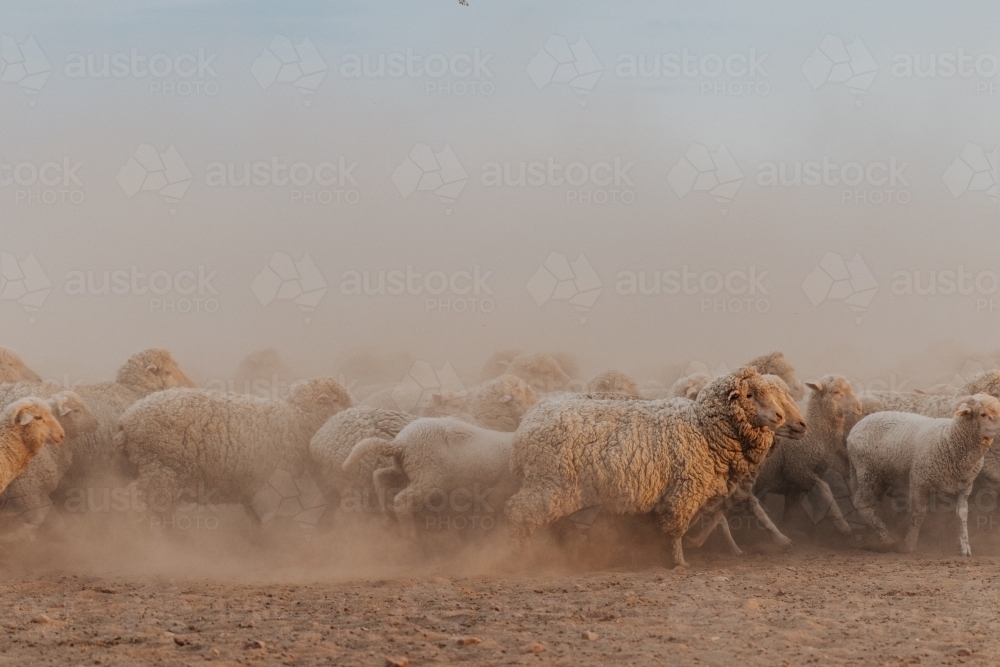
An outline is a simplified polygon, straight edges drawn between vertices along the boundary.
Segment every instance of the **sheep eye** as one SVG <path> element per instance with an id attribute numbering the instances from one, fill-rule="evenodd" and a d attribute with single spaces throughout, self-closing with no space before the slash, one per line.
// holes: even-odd
<path id="1" fill-rule="evenodd" d="M 753 398 L 753 394 L 752 393 L 748 393 L 747 396 L 747 398 L 751 399 Z"/>

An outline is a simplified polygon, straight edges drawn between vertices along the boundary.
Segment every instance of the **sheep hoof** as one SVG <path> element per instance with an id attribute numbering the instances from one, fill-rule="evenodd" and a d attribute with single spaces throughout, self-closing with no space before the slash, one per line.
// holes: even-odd
<path id="1" fill-rule="evenodd" d="M 789 548 L 793 546 L 793 541 L 787 537 L 783 535 L 775 535 L 774 538 L 774 542 L 781 547 L 785 548 Z"/>
<path id="2" fill-rule="evenodd" d="M 685 570 L 689 569 L 689 565 L 685 562 L 681 562 L 674 565 L 673 570 Z"/>
<path id="3" fill-rule="evenodd" d="M 736 556 L 742 556 L 744 552 L 740 549 L 737 547 L 730 549 L 731 555 Z"/>

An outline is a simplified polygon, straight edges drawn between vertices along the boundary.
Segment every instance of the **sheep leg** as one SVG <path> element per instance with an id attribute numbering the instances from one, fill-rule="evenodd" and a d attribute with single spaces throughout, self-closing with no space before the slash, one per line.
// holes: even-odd
<path id="1" fill-rule="evenodd" d="M 855 483 L 857 487 L 853 498 L 854 507 L 866 524 L 875 530 L 883 545 L 891 545 L 893 541 L 889 531 L 876 512 L 880 499 L 879 495 L 868 481 L 857 477 Z"/>
<path id="2" fill-rule="evenodd" d="M 960 521 L 960 530 L 959 543 L 960 555 L 965 556 L 971 556 L 971 547 L 969 543 L 968 528 L 967 522 L 968 518 L 968 497 L 971 492 L 972 486 L 960 492 L 957 501 L 956 512 Z"/>
<path id="3" fill-rule="evenodd" d="M 787 547 L 792 545 L 792 541 L 782 533 L 770 518 L 756 496 L 752 494 L 748 494 L 747 500 L 755 517 L 764 525 L 771 535 L 774 542 L 781 546 Z"/>
<path id="4" fill-rule="evenodd" d="M 536 530 L 542 526 L 547 525 L 562 517 L 584 508 L 562 497 L 559 491 L 546 488 L 531 488 L 523 487 L 506 503 L 505 512 L 511 536 L 522 540 L 527 539 Z"/>
<path id="5" fill-rule="evenodd" d="M 824 502 L 828 504 L 830 514 L 838 531 L 845 535 L 851 535 L 852 531 L 849 524 L 846 521 L 837 503 L 827 482 L 817 476 L 813 480 Z"/>
<path id="6" fill-rule="evenodd" d="M 413 512 L 416 505 L 423 500 L 423 495 L 422 491 L 412 486 L 408 486 L 395 496 L 393 503 L 393 511 L 400 526 L 403 535 L 408 538 L 415 540 L 417 536 L 416 525 Z"/>
<path id="7" fill-rule="evenodd" d="M 920 528 L 926 516 L 929 502 L 929 493 L 923 489 L 912 489 L 910 498 L 913 508 L 910 520 L 910 524 L 900 549 L 901 553 L 911 553 L 915 548 Z"/>
<path id="8" fill-rule="evenodd" d="M 388 494 L 391 487 L 396 478 L 396 471 L 394 467 L 388 467 L 375 470 L 372 475 L 373 483 L 379 503 L 379 509 L 386 519 L 390 518 L 388 503 L 389 498 Z"/>
<path id="9" fill-rule="evenodd" d="M 688 567 L 683 554 L 682 536 L 680 537 L 671 537 L 671 550 L 672 560 L 675 569 L 684 569 Z"/>
<path id="10" fill-rule="evenodd" d="M 703 526 L 699 532 L 693 535 L 686 534 L 683 541 L 685 546 L 697 548 L 702 546 L 708 537 L 719 524 L 725 520 L 724 511 L 720 510 L 711 515 L 710 519 L 704 514 L 699 515 Z"/>
<path id="11" fill-rule="evenodd" d="M 732 554 L 736 556 L 742 555 L 742 551 L 735 542 L 730 531 L 730 527 L 725 517 L 723 512 L 720 511 L 721 519 L 720 524 L 728 545 Z"/>

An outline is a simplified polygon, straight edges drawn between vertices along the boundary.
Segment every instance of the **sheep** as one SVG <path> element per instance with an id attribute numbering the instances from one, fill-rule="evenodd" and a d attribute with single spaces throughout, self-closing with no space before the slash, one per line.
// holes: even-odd
<path id="1" fill-rule="evenodd" d="M 644 398 L 645 396 L 640 390 L 635 380 L 620 371 L 610 369 L 590 380 L 588 387 L 589 392 L 603 392 L 619 393 L 638 398 Z"/>
<path id="2" fill-rule="evenodd" d="M 760 469 L 753 490 L 757 497 L 769 492 L 785 496 L 785 508 L 790 507 L 806 493 L 816 488 L 829 510 L 832 519 L 839 532 L 851 535 L 851 529 L 833 496 L 830 486 L 823 478 L 827 471 L 832 471 L 847 480 L 849 473 L 845 440 L 849 427 L 861 415 L 861 405 L 848 380 L 840 375 L 827 375 L 814 382 L 806 383 L 812 392 L 808 400 L 806 415 L 807 433 L 801 441 L 796 442 L 781 438 L 776 439 L 773 449 Z"/>
<path id="3" fill-rule="evenodd" d="M 773 442 L 774 430 L 786 419 L 772 387 L 753 368 L 745 367 L 711 382 L 694 401 L 675 399 L 655 401 L 617 397 L 613 399 L 575 398 L 539 402 L 525 417 L 514 436 L 512 462 L 513 473 L 524 479 L 520 490 L 506 503 L 505 512 L 512 537 L 524 540 L 537 528 L 585 508 L 602 504 L 616 514 L 655 514 L 661 529 L 670 537 L 673 561 L 676 567 L 685 567 L 681 540 L 695 515 L 708 502 L 726 497 L 742 478 L 756 471 Z"/>
<path id="4" fill-rule="evenodd" d="M 18 354 L 8 348 L 0 347 L 0 384 L 14 383 L 22 381 L 27 381 L 41 383 L 42 379 L 39 375 L 26 366 Z"/>
<path id="5" fill-rule="evenodd" d="M 908 529 L 900 548 L 904 553 L 912 552 L 916 545 L 920 527 L 926 515 L 931 492 L 956 496 L 956 511 L 960 522 L 959 551 L 962 556 L 971 556 L 968 534 L 968 496 L 983 464 L 984 454 L 1000 434 L 1000 401 L 988 394 L 981 393 L 954 400 L 957 407 L 952 418 L 933 418 L 905 412 L 880 412 L 867 416 L 858 423 L 848 436 L 847 447 L 851 468 L 851 485 L 854 495 L 854 505 L 865 522 L 875 530 L 883 545 L 891 546 L 894 542 L 875 509 L 888 489 L 907 489 L 911 514 Z"/>
<path id="6" fill-rule="evenodd" d="M 746 365 L 752 367 L 762 374 L 769 374 L 778 376 L 785 382 L 792 398 L 796 401 L 802 400 L 805 394 L 805 389 L 802 383 L 796 378 L 794 369 L 781 352 L 776 351 L 751 359 Z M 696 397 L 698 393 L 712 378 L 706 373 L 695 373 L 678 379 L 670 389 L 671 396 L 675 397 L 692 399 Z"/>
<path id="7" fill-rule="evenodd" d="M 668 391 L 668 397 L 683 398 L 693 400 L 697 397 L 699 393 L 711 380 L 711 376 L 705 373 L 696 373 L 679 378 L 671 387 Z"/>
<path id="8" fill-rule="evenodd" d="M 944 418 L 953 416 L 953 406 L 956 395 L 943 393 L 923 393 L 888 391 L 868 391 L 860 396 L 866 415 L 883 411 L 897 411 L 913 413 L 936 418 Z M 1000 371 L 993 370 L 980 373 L 971 379 L 957 391 L 957 395 L 964 396 L 985 393 L 1000 399 Z"/>
<path id="9" fill-rule="evenodd" d="M 277 350 L 273 348 L 266 348 L 249 353 L 241 360 L 235 372 L 232 386 L 230 390 L 239 393 L 254 394 L 264 396 L 275 395 L 279 387 L 283 389 L 293 383 L 293 375 L 288 369 Z"/>
<path id="10" fill-rule="evenodd" d="M 62 390 L 53 395 L 46 401 L 54 417 L 64 431 L 65 443 L 57 448 L 46 443 L 21 474 L 0 495 L 0 502 L 5 514 L 17 514 L 26 525 L 35 525 L 40 522 L 51 502 L 48 497 L 58 486 L 61 478 L 72 462 L 73 443 L 80 434 L 95 432 L 98 427 L 98 421 L 89 411 L 79 395 L 69 390 Z M 26 397 L 30 383 L 21 383 L 2 388 L 10 391 L 0 390 L 0 405 Z"/>
<path id="11" fill-rule="evenodd" d="M 65 437 L 65 432 L 53 415 L 47 403 L 41 399 L 34 396 L 14 401 L 0 412 L 0 492 L 6 489 L 15 478 L 22 473 L 47 442 L 57 445 L 61 444 Z"/>
<path id="12" fill-rule="evenodd" d="M 421 507 L 427 505 L 434 494 L 442 493 L 448 498 L 455 498 L 458 492 L 464 492 L 470 504 L 483 505 L 476 510 L 492 512 L 491 501 L 501 507 L 517 488 L 510 464 L 513 433 L 493 431 L 452 419 L 442 418 L 421 418 L 407 425 L 392 439 L 381 437 L 365 438 L 356 444 L 343 464 L 343 469 L 350 472 L 360 460 L 381 456 L 392 460 L 392 467 L 375 471 L 374 484 L 384 512 L 388 514 L 389 475 L 394 472 L 396 479 L 405 476 L 407 483 L 392 500 L 392 512 L 408 536 L 415 537 L 414 513 Z"/>
<path id="13" fill-rule="evenodd" d="M 72 464 L 63 477 L 60 487 L 65 488 L 83 483 L 89 478 L 110 474 L 128 475 L 127 464 L 113 446 L 119 418 L 131 404 L 150 393 L 173 387 L 195 387 L 194 383 L 181 370 L 169 351 L 152 348 L 132 355 L 118 371 L 114 382 L 74 385 L 74 389 L 98 422 L 98 428 L 90 433 L 83 433 L 74 439 Z M 49 398 L 63 388 L 54 382 L 28 385 L 28 393 Z"/>
<path id="14" fill-rule="evenodd" d="M 361 405 L 384 410 L 402 410 L 423 417 L 439 417 L 462 414 L 468 411 L 466 392 L 449 389 L 440 389 L 427 393 L 422 392 L 419 388 L 397 384 L 382 389 L 368 396 L 362 401 Z"/>
<path id="15" fill-rule="evenodd" d="M 700 532 L 694 535 L 688 533 L 684 539 L 684 546 L 700 547 L 718 524 L 720 525 L 731 552 L 735 555 L 741 555 L 742 551 L 733 539 L 725 516 L 727 512 L 740 503 L 747 502 L 754 515 L 772 535 L 772 539 L 779 545 L 786 547 L 791 545 L 791 540 L 784 535 L 771 520 L 752 491 L 757 478 L 757 473 L 746 476 L 718 508 L 703 507 L 701 514 L 706 520 Z M 791 398 L 786 383 L 777 375 L 763 375 L 764 379 L 770 384 L 779 397 L 779 402 L 786 415 L 785 422 L 775 430 L 775 444 L 781 439 L 798 440 L 803 438 L 809 429 L 796 404 Z"/>
<path id="16" fill-rule="evenodd" d="M 488 381 L 472 392 L 467 404 L 470 415 L 477 425 L 493 430 L 511 432 L 516 430 L 523 416 L 537 401 L 537 397 L 530 385 L 522 379 L 512 375 L 503 375 L 498 378 Z"/>
<path id="17" fill-rule="evenodd" d="M 241 503 L 249 513 L 255 494 L 263 488 L 273 473 L 280 470 L 298 477 L 308 468 L 310 439 L 331 416 L 351 406 L 348 391 L 334 379 L 325 378 L 296 383 L 285 398 L 265 398 L 236 394 L 223 394 L 202 389 L 176 388 L 152 394 L 136 402 L 121 417 L 115 445 L 138 470 L 138 490 L 146 496 L 154 511 L 164 513 L 162 500 L 176 498 L 183 489 L 202 488 L 215 490 L 220 503 Z"/>
<path id="18" fill-rule="evenodd" d="M 646 398 L 654 399 L 671 398 L 672 396 L 668 393 L 668 389 L 660 382 L 656 380 L 646 380 L 638 387 L 641 394 Z"/>
<path id="19" fill-rule="evenodd" d="M 514 348 L 509 348 L 494 352 L 489 358 L 481 371 L 481 382 L 486 382 L 508 373 L 511 362 L 524 352 L 522 350 Z"/>
<path id="20" fill-rule="evenodd" d="M 378 469 L 384 468 L 391 463 L 375 456 L 367 458 L 355 465 L 351 473 L 344 473 L 343 464 L 356 444 L 363 439 L 371 437 L 394 438 L 402 429 L 417 417 L 398 410 L 386 410 L 364 406 L 356 406 L 340 412 L 327 420 L 311 439 L 309 445 L 310 458 L 318 467 L 326 488 L 341 495 L 341 508 L 347 510 L 359 510 L 374 507 L 375 489 L 373 482 L 373 473 Z"/>

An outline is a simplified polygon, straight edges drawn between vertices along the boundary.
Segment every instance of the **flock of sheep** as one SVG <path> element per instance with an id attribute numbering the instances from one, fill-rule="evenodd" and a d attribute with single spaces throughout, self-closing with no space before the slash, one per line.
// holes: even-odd
<path id="1" fill-rule="evenodd" d="M 30 525 L 32 511 L 66 488 L 84 486 L 108 474 L 129 479 L 151 512 L 170 513 L 178 496 L 193 488 L 212 488 L 215 502 L 241 504 L 248 510 L 275 471 L 316 475 L 326 495 L 376 506 L 392 529 L 414 538 L 421 530 L 417 518 L 438 496 L 481 493 L 502 510 L 511 539 L 527 540 L 533 532 L 560 519 L 594 513 L 651 515 L 669 539 L 674 566 L 685 566 L 683 547 L 699 547 L 717 526 L 738 555 L 725 515 L 744 502 L 780 545 L 790 544 L 759 502 L 765 493 L 783 494 L 787 506 L 811 491 L 820 495 L 839 531 L 852 532 L 826 480 L 830 471 L 849 481 L 855 510 L 886 548 L 897 544 L 879 514 L 880 502 L 890 489 L 907 493 L 910 517 L 900 550 L 912 551 L 933 494 L 954 496 L 960 525 L 959 553 L 971 556 L 967 529 L 968 498 L 975 482 L 1000 486 L 1000 452 L 990 447 L 1000 432 L 1000 371 L 986 371 L 956 391 L 937 393 L 873 391 L 856 396 L 847 378 L 831 374 L 803 385 L 781 352 L 760 356 L 733 372 L 714 378 L 699 374 L 683 377 L 671 387 L 644 387 L 619 371 L 610 370 L 577 388 L 570 357 L 499 351 L 485 364 L 482 384 L 470 391 L 438 391 L 422 397 L 407 412 L 399 408 L 398 387 L 370 385 L 350 391 L 331 377 L 295 383 L 285 396 L 269 398 L 197 388 L 167 350 L 150 349 L 129 357 L 112 382 L 65 387 L 43 381 L 12 351 L 0 347 L 0 504 Z M 805 416 L 796 402 L 805 400 Z"/>

